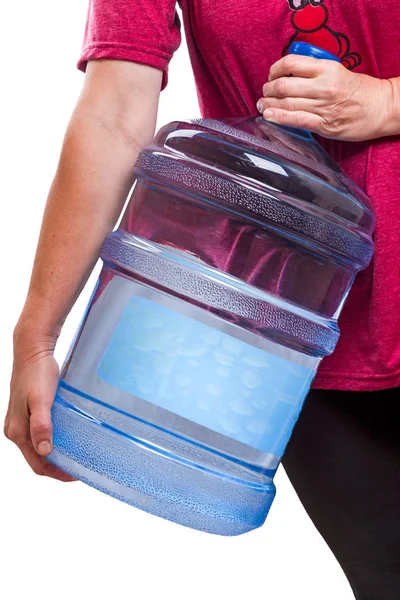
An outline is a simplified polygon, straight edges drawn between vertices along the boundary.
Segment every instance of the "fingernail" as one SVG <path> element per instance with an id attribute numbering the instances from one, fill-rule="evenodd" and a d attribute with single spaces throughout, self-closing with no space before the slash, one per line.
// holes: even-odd
<path id="1" fill-rule="evenodd" d="M 266 109 L 263 113 L 263 115 L 264 119 L 269 120 L 273 117 L 273 111 L 269 109 Z"/>
<path id="2" fill-rule="evenodd" d="M 263 108 L 263 104 L 261 100 L 257 103 L 257 110 L 262 114 L 264 109 Z"/>
<path id="3" fill-rule="evenodd" d="M 50 454 L 52 447 L 51 449 L 51 444 L 47 441 L 43 441 L 38 444 L 38 453 L 43 456 L 43 455 L 47 455 Z"/>

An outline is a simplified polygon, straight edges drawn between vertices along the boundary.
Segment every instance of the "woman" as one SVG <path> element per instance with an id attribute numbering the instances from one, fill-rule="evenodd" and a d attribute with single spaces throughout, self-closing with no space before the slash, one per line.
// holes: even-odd
<path id="1" fill-rule="evenodd" d="M 400 11 L 398 1 L 284 0 L 263 3 L 257 0 L 180 0 L 202 114 L 209 117 L 247 116 L 261 111 L 265 119 L 313 131 L 343 170 L 370 195 L 377 215 L 376 250 L 373 266 L 357 278 L 341 318 L 342 337 L 334 354 L 324 361 L 284 458 L 285 467 L 307 511 L 339 560 L 358 600 L 392 600 L 400 598 L 400 477 L 398 428 L 400 372 L 400 168 L 400 59 L 398 26 Z M 58 369 L 52 354 L 63 323 L 95 263 L 102 242 L 116 222 L 133 181 L 133 164 L 140 149 L 152 140 L 160 91 L 167 83 L 167 66 L 180 41 L 179 21 L 175 11 L 175 0 L 91 0 L 83 50 L 78 66 L 87 73 L 83 90 L 68 126 L 60 161 L 48 199 L 28 296 L 14 335 L 15 360 L 5 434 L 18 445 L 34 472 L 66 481 L 70 478 L 45 460 L 51 449 L 50 411 L 57 383 Z M 300 56 L 285 56 L 293 40 L 310 42 L 335 54 L 341 62 L 322 61 Z"/>

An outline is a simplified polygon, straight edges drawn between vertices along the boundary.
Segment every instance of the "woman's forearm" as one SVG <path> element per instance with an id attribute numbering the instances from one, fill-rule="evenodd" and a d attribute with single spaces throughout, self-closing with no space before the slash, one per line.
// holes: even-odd
<path id="1" fill-rule="evenodd" d="M 138 153 L 142 147 L 150 141 L 154 133 L 161 74 L 146 66 L 111 63 L 90 66 L 84 90 L 72 117 L 65 138 L 58 168 L 50 192 L 46 207 L 26 303 L 15 331 L 16 344 L 20 341 L 26 353 L 35 352 L 35 347 L 54 343 L 66 317 L 83 287 L 97 259 L 102 242 L 115 225 L 133 182 L 133 168 Z"/>

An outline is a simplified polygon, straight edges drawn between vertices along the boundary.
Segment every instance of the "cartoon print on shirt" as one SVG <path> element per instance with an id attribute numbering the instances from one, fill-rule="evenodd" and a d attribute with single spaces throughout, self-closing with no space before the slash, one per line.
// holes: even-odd
<path id="1" fill-rule="evenodd" d="M 283 51 L 282 56 L 286 55 L 291 44 L 296 41 L 306 42 L 319 47 L 337 56 L 345 67 L 349 69 L 353 69 L 361 65 L 362 59 L 359 53 L 351 51 L 351 46 L 349 38 L 344 34 L 333 30 L 328 26 L 329 16 L 329 12 L 327 8 L 324 4 L 325 0 L 288 0 L 289 6 L 292 11 L 291 21 L 295 31 L 288 44 Z"/>

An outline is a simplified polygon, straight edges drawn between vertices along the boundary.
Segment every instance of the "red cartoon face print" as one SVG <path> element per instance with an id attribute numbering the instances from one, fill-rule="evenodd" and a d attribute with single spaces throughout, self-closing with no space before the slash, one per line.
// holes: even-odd
<path id="1" fill-rule="evenodd" d="M 291 21 L 295 31 L 288 44 L 285 48 L 282 55 L 286 55 L 292 42 L 299 41 L 309 43 L 333 54 L 340 58 L 342 64 L 349 69 L 353 69 L 359 66 L 362 60 L 360 54 L 351 50 L 350 40 L 345 34 L 337 32 L 330 28 L 329 23 L 329 12 L 327 8 L 324 4 L 325 0 L 288 0 L 291 11 L 292 9 Z"/>

